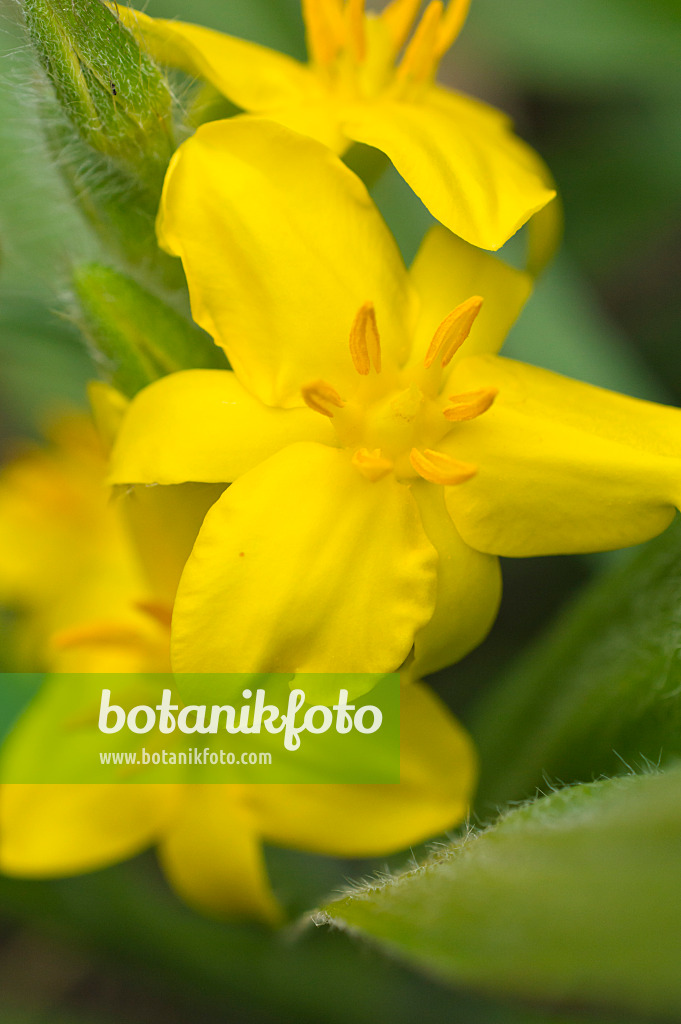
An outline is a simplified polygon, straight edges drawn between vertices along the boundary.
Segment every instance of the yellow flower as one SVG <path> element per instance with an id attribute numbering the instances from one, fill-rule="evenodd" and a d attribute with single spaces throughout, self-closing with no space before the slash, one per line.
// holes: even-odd
<path id="1" fill-rule="evenodd" d="M 117 8 L 121 17 L 157 59 L 208 81 L 243 110 L 279 123 L 319 140 L 340 154 L 356 141 L 383 151 L 438 221 L 476 246 L 496 250 L 554 196 L 545 167 L 535 152 L 513 134 L 508 117 L 478 101 L 434 83 L 440 60 L 456 39 L 466 17 L 469 0 L 432 0 L 401 56 L 422 0 L 393 0 L 379 16 L 365 13 L 363 0 L 302 0 L 309 55 L 308 65 L 266 48 L 206 28 L 177 21 L 155 20 L 131 9 Z"/>
<path id="2" fill-rule="evenodd" d="M 410 658 L 417 677 L 450 664 L 482 640 L 495 614 L 500 590 L 497 555 L 520 556 L 614 548 L 641 542 L 667 527 L 681 496 L 681 412 L 587 386 L 495 355 L 530 290 L 529 278 L 436 226 L 427 235 L 409 273 L 364 187 L 328 149 L 272 123 L 236 119 L 204 125 L 175 155 L 166 182 L 159 219 L 160 242 L 184 262 L 195 318 L 225 350 L 235 371 L 187 370 L 154 383 L 133 400 L 113 454 L 113 482 L 174 485 L 183 481 L 232 482 L 205 518 L 180 582 L 173 619 L 173 664 L 179 671 L 394 671 Z"/>
<path id="3" fill-rule="evenodd" d="M 262 842 L 336 856 L 372 856 L 397 851 L 457 824 L 465 815 L 475 775 L 475 758 L 468 737 L 425 686 L 411 686 L 404 693 L 400 784 L 383 786 L 265 785 L 5 785 L 0 803 L 0 871 L 19 877 L 61 876 L 94 870 L 134 855 L 154 843 L 168 880 L 187 902 L 213 915 L 277 920 L 281 913 L 267 878 Z M 69 685 L 68 672 L 167 672 L 170 610 L 179 572 L 206 509 L 219 489 L 208 487 L 133 489 L 112 503 L 103 484 L 106 460 L 91 425 L 82 417 L 69 417 L 53 430 L 50 448 L 33 450 L 10 463 L 0 475 L 0 601 L 22 614 L 23 671 L 52 670 L 50 685 Z M 100 412 L 105 412 L 111 396 L 101 386 L 97 395 Z"/>

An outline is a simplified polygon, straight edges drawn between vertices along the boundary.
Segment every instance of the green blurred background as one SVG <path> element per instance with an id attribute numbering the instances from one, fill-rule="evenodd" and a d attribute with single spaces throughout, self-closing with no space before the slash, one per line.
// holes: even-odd
<path id="1" fill-rule="evenodd" d="M 443 64 L 441 79 L 510 111 L 520 131 L 548 161 L 564 199 L 566 223 L 565 243 L 504 350 L 515 357 L 638 396 L 677 403 L 681 400 L 681 348 L 678 328 L 681 257 L 681 3 L 676 0 L 474 0 L 467 28 Z M 325 929 L 272 937 L 253 927 L 226 927 L 197 918 L 170 895 L 151 857 L 84 878 L 52 883 L 0 881 L 0 1022 L 93 1022 L 296 1021 L 347 1022 L 394 1021 L 528 1022 L 592 1020 L 583 1014 L 524 1007 L 450 990 L 413 974 Z M 71 259 L 96 254 L 97 245 L 74 207 L 43 144 L 33 84 L 40 77 L 21 27 L 19 6 L 10 0 L 0 0 L 0 446 L 9 453 L 18 437 L 38 434 L 44 419 L 62 406 L 83 402 L 84 384 L 93 371 L 76 329 L 64 315 Z M 505 599 L 491 638 L 463 663 L 439 675 L 434 685 L 465 722 L 474 719 L 475 704 L 505 668 L 585 583 L 624 555 L 606 557 L 529 559 L 504 563 Z M 147 12 L 205 23 L 303 57 L 303 35 L 298 0 L 148 0 Z M 270 865 L 275 885 L 293 915 L 373 867 L 270 851 Z M 376 184 L 374 194 L 409 260 L 429 217 L 390 170 Z"/>

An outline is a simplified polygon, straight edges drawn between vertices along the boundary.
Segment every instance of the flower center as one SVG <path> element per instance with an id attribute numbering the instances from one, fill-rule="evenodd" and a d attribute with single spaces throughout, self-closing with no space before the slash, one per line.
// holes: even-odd
<path id="1" fill-rule="evenodd" d="M 498 392 L 490 388 L 450 396 L 447 403 L 440 394 L 441 374 L 467 337 L 481 308 L 482 298 L 473 296 L 455 308 L 441 323 L 433 336 L 422 365 L 404 369 L 383 365 L 380 337 L 373 304 L 367 300 L 358 310 L 350 331 L 349 345 L 350 355 L 359 380 L 352 396 L 343 397 L 332 384 L 322 380 L 311 381 L 302 388 L 303 401 L 313 410 L 332 419 L 339 445 L 349 451 L 354 467 L 373 483 L 393 471 L 397 479 L 404 482 L 419 476 L 431 482 L 447 485 L 460 484 L 474 476 L 478 468 L 437 450 L 437 445 L 453 430 L 453 424 L 475 418 L 490 408 Z"/>

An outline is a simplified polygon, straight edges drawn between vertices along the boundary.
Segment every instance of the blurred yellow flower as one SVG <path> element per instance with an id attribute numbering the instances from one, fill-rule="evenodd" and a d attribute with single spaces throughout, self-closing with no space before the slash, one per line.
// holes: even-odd
<path id="1" fill-rule="evenodd" d="M 667 527 L 681 498 L 681 411 L 630 399 L 495 355 L 530 291 L 530 279 L 437 226 L 428 233 L 409 273 L 364 187 L 328 149 L 277 124 L 237 119 L 206 124 L 176 153 L 168 173 L 159 218 L 160 243 L 183 260 L 195 318 L 224 348 L 235 371 L 190 370 L 165 377 L 140 393 L 132 403 L 111 458 L 113 483 L 175 485 L 184 481 L 231 482 L 204 521 L 180 582 L 173 617 L 172 663 L 178 671 L 394 671 L 406 662 L 417 677 L 450 664 L 482 640 L 496 613 L 501 588 L 497 555 L 520 556 L 614 548 L 643 541 Z"/>
<path id="2" fill-rule="evenodd" d="M 120 16 L 158 60 L 206 80 L 247 113 L 274 121 L 319 140 L 340 154 L 356 141 L 382 150 L 439 222 L 476 246 L 496 250 L 555 195 L 545 167 L 534 151 L 513 134 L 508 117 L 473 98 L 437 85 L 434 80 L 441 59 L 457 38 L 466 17 L 469 0 L 431 0 L 409 42 L 409 34 L 421 8 L 421 0 L 394 0 L 378 16 L 364 11 L 364 0 L 302 0 L 310 63 L 304 64 L 275 51 L 199 26 L 149 17 L 131 9 L 115 7 Z"/>
<path id="3" fill-rule="evenodd" d="M 50 877 L 90 871 L 134 855 L 155 843 L 163 869 L 175 889 L 188 903 L 211 914 L 228 917 L 254 917 L 275 923 L 281 912 L 268 881 L 262 849 L 263 842 L 337 856 L 383 855 L 417 843 L 458 823 L 465 815 L 475 776 L 475 757 L 468 737 L 425 686 L 404 688 L 400 785 L 383 786 L 265 785 L 5 785 L 0 803 L 0 871 L 19 877 Z M 19 613 L 22 660 L 16 667 L 26 671 L 81 672 L 167 672 L 170 611 L 180 569 L 206 510 L 219 487 L 133 488 L 112 502 L 103 483 L 107 459 L 87 418 L 74 415 L 55 426 L 48 449 L 34 449 L 11 462 L 0 475 L 0 603 Z M 109 403 L 110 394 L 101 387 L 97 395 L 100 411 Z"/>

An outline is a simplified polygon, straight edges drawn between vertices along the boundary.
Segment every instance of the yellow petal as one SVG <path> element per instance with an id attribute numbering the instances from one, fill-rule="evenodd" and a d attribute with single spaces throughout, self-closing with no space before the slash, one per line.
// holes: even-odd
<path id="1" fill-rule="evenodd" d="M 155 19 L 131 8 L 115 7 L 123 23 L 138 37 L 145 48 L 159 63 L 175 67 L 209 82 L 238 106 L 249 111 L 275 110 L 317 90 L 316 78 L 306 66 L 288 56 L 254 43 L 239 39 L 208 28 L 175 20 Z"/>
<path id="2" fill-rule="evenodd" d="M 411 487 L 428 537 L 438 552 L 437 595 L 433 617 L 417 634 L 415 640 L 414 661 L 410 668 L 413 675 L 419 677 L 439 670 L 458 661 L 484 640 L 495 619 L 501 596 L 501 575 L 497 558 L 474 550 L 461 539 L 446 509 L 443 488 L 417 483 Z"/>
<path id="3" fill-rule="evenodd" d="M 316 378 L 327 380 L 342 394 L 357 383 L 348 348 L 349 333 L 359 307 L 369 300 L 375 304 L 384 353 L 399 362 L 406 356 L 411 314 L 408 280 L 397 247 L 361 183 L 325 146 L 276 125 L 246 117 L 204 125 L 174 156 L 166 181 L 159 219 L 160 241 L 169 251 L 183 258 L 195 318 L 225 349 L 241 383 L 267 404 L 302 405 L 301 385 Z"/>
<path id="4" fill-rule="evenodd" d="M 536 157 L 526 145 L 509 131 L 479 113 L 479 103 L 471 104 L 460 95 L 457 113 L 423 102 L 382 102 L 348 107 L 342 128 L 350 138 L 382 150 L 436 219 L 460 237 L 484 249 L 498 249 L 536 212 L 556 194 L 546 186 L 535 165 Z"/>
<path id="5" fill-rule="evenodd" d="M 458 824 L 466 815 L 476 776 L 476 759 L 471 740 L 438 698 L 423 684 L 415 683 L 401 687 L 401 783 L 394 785 L 340 785 L 254 786 L 249 789 L 249 804 L 257 815 L 260 830 L 267 840 L 286 846 L 336 856 L 372 856 L 385 855 L 434 836 Z"/>
<path id="6" fill-rule="evenodd" d="M 306 440 L 333 443 L 334 434 L 331 426 L 308 408 L 281 410 L 265 405 L 246 391 L 230 370 L 186 370 L 161 378 L 136 396 L 123 423 L 112 455 L 109 482 L 115 484 L 145 483 L 174 484 L 188 481 L 226 483 L 232 481 L 286 445 L 296 441 Z"/>
<path id="7" fill-rule="evenodd" d="M 177 794 L 175 786 L 131 785 L 4 785 L 0 797 L 0 868 L 4 873 L 20 877 L 42 877 L 76 874 L 104 867 L 135 855 L 154 842 L 172 814 Z"/>
<path id="8" fill-rule="evenodd" d="M 172 606 L 181 574 L 207 511 L 224 490 L 224 485 L 195 483 L 187 483 L 171 486 L 155 486 L 133 485 L 117 489 L 112 498 L 112 507 L 126 527 L 139 561 L 144 570 L 147 583 L 147 593 L 142 600 L 137 600 L 138 607 L 143 607 L 146 598 L 162 602 L 167 606 Z M 165 670 L 157 667 L 155 671 Z"/>
<path id="9" fill-rule="evenodd" d="M 276 924 L 281 914 L 269 886 L 259 836 L 256 831 L 254 816 L 244 805 L 241 786 L 193 785 L 183 787 L 183 797 L 178 812 L 159 845 L 158 853 L 161 864 L 171 883 L 183 900 L 200 911 L 221 918 L 255 918 Z"/>
<path id="10" fill-rule="evenodd" d="M 519 315 L 531 292 L 532 284 L 530 276 L 469 245 L 440 226 L 435 226 L 426 235 L 410 271 L 411 280 L 420 300 L 420 308 L 409 363 L 413 365 L 422 363 L 440 325 L 452 311 L 472 296 L 479 295 L 484 301 L 469 335 L 453 361 L 474 354 L 499 351 L 512 325 Z"/>
<path id="11" fill-rule="evenodd" d="M 476 460 L 479 473 L 463 487 L 447 488 L 446 501 L 452 518 L 465 541 L 481 551 L 510 556 L 521 556 L 606 550 L 640 543 L 665 529 L 681 501 L 681 410 L 645 402 L 596 388 L 535 367 L 492 356 L 460 360 L 449 382 L 462 390 L 491 385 L 500 391 L 492 408 L 476 420 L 455 425 L 441 447 L 456 458 Z"/>
<path id="12" fill-rule="evenodd" d="M 208 513 L 178 589 L 173 626 L 174 667 L 178 671 L 260 672 L 383 672 L 396 670 L 411 650 L 414 634 L 433 614 L 435 590 L 435 553 L 422 528 L 417 508 L 407 487 L 398 484 L 392 476 L 370 483 L 352 465 L 346 452 L 312 444 L 298 444 L 286 448 L 234 483 Z"/>

